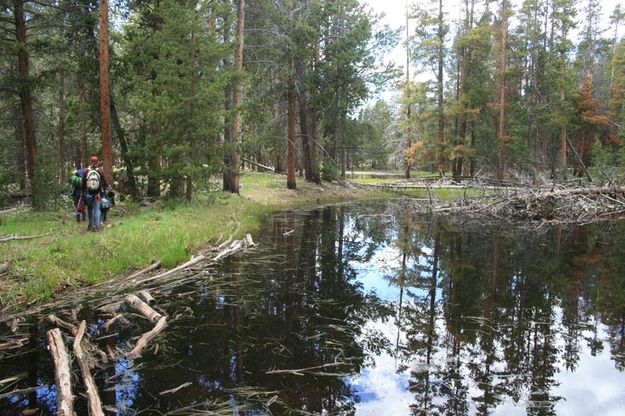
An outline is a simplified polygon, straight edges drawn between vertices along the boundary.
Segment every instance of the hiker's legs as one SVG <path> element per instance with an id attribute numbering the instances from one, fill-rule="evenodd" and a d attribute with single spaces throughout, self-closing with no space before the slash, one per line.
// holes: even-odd
<path id="1" fill-rule="evenodd" d="M 99 230 L 101 225 L 101 214 L 100 203 L 100 199 L 94 197 L 93 204 L 93 225 L 94 229 Z"/>
<path id="2" fill-rule="evenodd" d="M 87 212 L 89 224 L 88 225 L 88 230 L 94 229 L 95 228 L 94 223 L 94 209 L 95 203 L 92 199 L 91 201 L 87 202 Z"/>

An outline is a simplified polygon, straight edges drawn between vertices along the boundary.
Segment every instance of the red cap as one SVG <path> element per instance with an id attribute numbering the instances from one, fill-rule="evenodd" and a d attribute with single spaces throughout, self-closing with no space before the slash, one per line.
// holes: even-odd
<path id="1" fill-rule="evenodd" d="M 98 162 L 98 158 L 97 156 L 93 156 L 90 158 L 90 162 L 93 164 L 99 163 Z"/>

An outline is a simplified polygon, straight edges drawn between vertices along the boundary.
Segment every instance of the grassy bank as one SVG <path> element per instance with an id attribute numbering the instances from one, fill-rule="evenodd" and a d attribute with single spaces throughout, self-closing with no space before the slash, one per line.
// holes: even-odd
<path id="1" fill-rule="evenodd" d="M 36 239 L 0 243 L 0 265 L 9 261 L 10 267 L 8 275 L 0 276 L 0 305 L 32 303 L 49 299 L 55 293 L 74 287 L 90 285 L 141 269 L 154 261 L 160 260 L 166 269 L 188 260 L 192 254 L 216 241 L 220 238 L 234 233 L 238 236 L 256 230 L 268 213 L 281 209 L 350 200 L 359 200 L 385 197 L 382 193 L 325 183 L 322 187 L 299 180 L 297 190 L 285 190 L 285 176 L 248 173 L 241 180 L 241 195 L 229 195 L 218 192 L 198 196 L 193 203 L 174 203 L 161 201 L 151 208 L 143 208 L 130 204 L 120 205 L 109 213 L 109 227 L 99 233 L 86 233 L 86 223 L 78 224 L 70 211 L 38 213 L 26 210 L 0 216 L 0 236 L 12 235 L 23 236 L 49 233 Z"/>

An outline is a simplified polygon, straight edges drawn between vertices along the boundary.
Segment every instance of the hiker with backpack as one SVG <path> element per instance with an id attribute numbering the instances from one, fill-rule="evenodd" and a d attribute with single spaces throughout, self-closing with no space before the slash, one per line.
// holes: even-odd
<path id="1" fill-rule="evenodd" d="M 77 222 L 79 222 L 86 219 L 85 214 L 85 207 L 82 200 L 82 181 L 83 169 L 78 169 L 70 179 L 69 181 L 71 186 L 71 196 L 73 201 L 73 205 L 76 211 L 75 212 Z"/>
<path id="2" fill-rule="evenodd" d="M 102 169 L 97 167 L 98 161 L 97 156 L 92 156 L 90 160 L 90 166 L 86 169 L 84 171 L 82 179 L 82 187 L 83 197 L 87 204 L 87 208 L 89 223 L 87 230 L 90 231 L 99 231 L 101 224 L 101 209 L 100 205 L 101 199 L 101 195 L 107 190 L 107 183 Z"/>

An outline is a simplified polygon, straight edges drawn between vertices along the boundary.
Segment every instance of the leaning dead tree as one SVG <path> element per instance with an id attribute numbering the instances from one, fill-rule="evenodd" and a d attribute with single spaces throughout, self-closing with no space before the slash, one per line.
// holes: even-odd
<path id="1" fill-rule="evenodd" d="M 437 205 L 415 204 L 415 210 L 421 212 L 448 213 L 476 218 L 488 217 L 492 219 L 508 221 L 535 221 L 557 223 L 587 223 L 600 220 L 625 217 L 625 187 L 593 187 L 589 188 L 575 188 L 555 190 L 533 189 L 515 189 L 511 191 L 497 191 L 478 198 L 468 199 L 464 198 L 447 205 Z"/>

